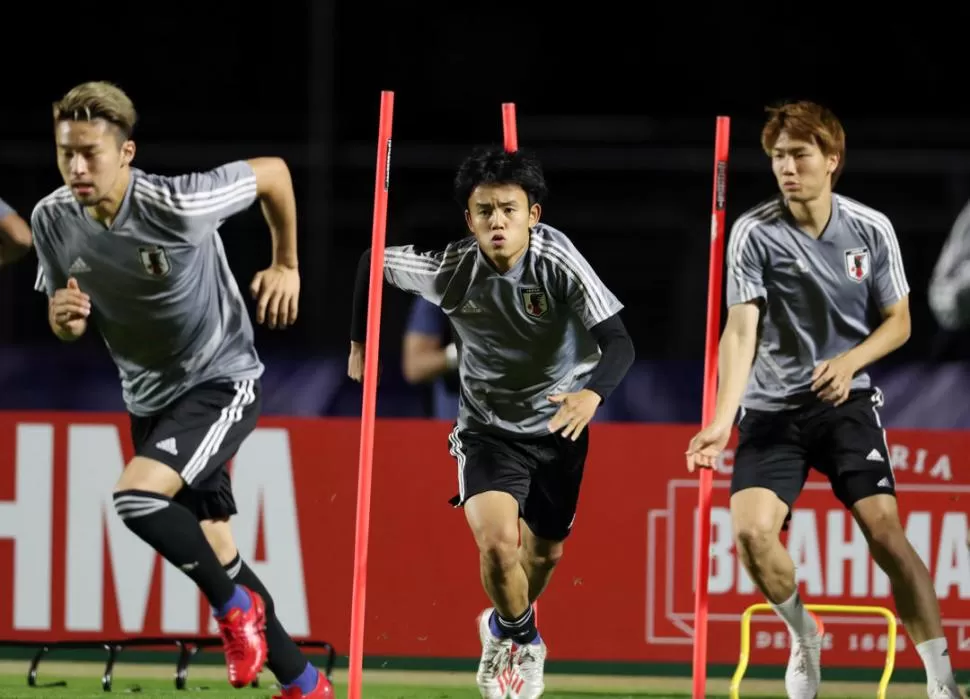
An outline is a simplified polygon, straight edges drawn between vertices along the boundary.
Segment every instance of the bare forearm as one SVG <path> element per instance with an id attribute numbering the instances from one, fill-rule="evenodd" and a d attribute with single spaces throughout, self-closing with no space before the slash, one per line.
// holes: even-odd
<path id="1" fill-rule="evenodd" d="M 911 324 L 908 314 L 903 316 L 891 316 L 885 319 L 875 331 L 863 342 L 845 354 L 846 355 L 855 371 L 859 371 L 888 355 L 903 345 L 910 338 Z"/>
<path id="2" fill-rule="evenodd" d="M 722 337 L 719 348 L 719 380 L 714 422 L 721 425 L 729 425 L 733 422 L 748 382 L 754 357 L 755 338 L 727 330 Z"/>
<path id="3" fill-rule="evenodd" d="M 30 250 L 32 246 L 32 238 L 30 230 L 26 223 L 15 214 L 11 214 L 0 221 L 0 266 L 15 262 L 24 257 Z"/>
<path id="4" fill-rule="evenodd" d="M 428 350 L 408 356 L 404 366 L 404 376 L 410 383 L 422 383 L 431 381 L 448 372 L 450 368 L 447 354 L 445 348 Z"/>
<path id="5" fill-rule="evenodd" d="M 297 238 L 297 225 L 296 204 L 291 175 L 284 161 L 277 159 L 274 163 L 271 184 L 259 195 L 262 212 L 272 235 L 272 256 L 273 264 L 294 268 L 298 267 Z"/>

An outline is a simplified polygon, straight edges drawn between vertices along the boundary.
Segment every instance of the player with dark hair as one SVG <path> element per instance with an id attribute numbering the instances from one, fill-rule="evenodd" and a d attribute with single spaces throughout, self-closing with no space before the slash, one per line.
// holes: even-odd
<path id="1" fill-rule="evenodd" d="M 865 369 L 905 343 L 910 336 L 909 288 L 896 235 L 890 220 L 880 212 L 833 191 L 845 160 L 845 133 L 831 110 L 809 102 L 797 102 L 771 109 L 761 138 L 781 193 L 742 214 L 732 228 L 726 256 L 728 320 L 721 338 L 717 405 L 714 420 L 691 440 L 687 452 L 688 469 L 711 468 L 727 443 L 740 406 L 739 438 L 734 460 L 730 500 L 736 546 L 747 571 L 790 630 L 792 646 L 785 682 L 789 698 L 813 699 L 819 691 L 823 623 L 806 609 L 797 590 L 792 559 L 778 538 L 812 467 L 828 477 L 836 497 L 849 509 L 866 538 L 872 556 L 891 581 L 897 611 L 924 664 L 930 699 L 960 697 L 953 675 L 937 599 L 928 570 L 906 537 L 897 507 L 895 478 L 879 413 L 884 398 Z"/>
<path id="2" fill-rule="evenodd" d="M 129 412 L 135 454 L 120 476 L 113 495 L 116 512 L 129 529 L 195 582 L 212 607 L 222 636 L 230 684 L 238 688 L 252 683 L 266 662 L 284 688 L 282 697 L 323 699 L 334 695 L 328 679 L 311 665 L 277 619 L 269 592 L 238 554 L 229 522 L 236 510 L 227 464 L 256 425 L 260 411 L 260 378 L 264 369 L 254 347 L 253 329 L 242 296 L 228 265 L 218 230 L 223 220 L 260 202 L 273 237 L 273 264 L 256 275 L 249 289 L 256 300 L 256 320 L 271 328 L 289 326 L 296 320 L 300 285 L 297 263 L 295 200 L 289 170 L 280 158 L 259 158 L 226 164 L 209 171 L 166 178 L 133 169 L 135 110 L 128 96 L 115 85 L 96 81 L 74 87 L 53 107 L 58 166 L 65 184 L 36 204 L 31 219 L 39 266 L 36 290 L 47 293 L 49 323 L 57 338 L 70 343 L 84 334 L 90 321 L 96 325 L 120 371 L 123 396 Z"/>
<path id="3" fill-rule="evenodd" d="M 452 326 L 459 353 L 460 411 L 448 444 L 458 466 L 458 495 L 451 502 L 463 508 L 480 553 L 481 580 L 494 606 L 480 615 L 478 626 L 483 651 L 476 679 L 483 698 L 498 699 L 504 696 L 503 673 L 513 662 L 522 680 L 521 699 L 540 697 L 544 689 L 543 674 L 546 647 L 536 626 L 533 605 L 548 582 L 573 525 L 589 440 L 588 425 L 596 410 L 620 382 L 634 359 L 633 345 L 618 312 L 623 308 L 565 233 L 539 222 L 546 184 L 540 163 L 525 153 L 494 148 L 477 151 L 461 164 L 455 180 L 455 195 L 471 233 L 439 250 L 421 250 L 412 245 L 390 246 L 385 253 L 384 278 L 390 285 L 421 296 L 442 308 Z M 355 289 L 348 374 L 355 380 L 362 380 L 368 297 L 369 250 L 361 257 Z"/>

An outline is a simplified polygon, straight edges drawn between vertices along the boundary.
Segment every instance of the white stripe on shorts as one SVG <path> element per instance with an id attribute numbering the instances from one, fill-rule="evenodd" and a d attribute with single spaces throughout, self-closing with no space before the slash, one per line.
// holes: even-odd
<path id="1" fill-rule="evenodd" d="M 187 484 L 191 484 L 204 470 L 210 459 L 218 452 L 226 435 L 233 426 L 242 420 L 244 409 L 255 401 L 254 380 L 234 382 L 235 395 L 230 405 L 222 409 L 218 420 L 212 424 L 196 450 L 181 472 L 181 476 Z"/>
<path id="2" fill-rule="evenodd" d="M 449 452 L 457 460 L 458 473 L 459 505 L 464 503 L 466 490 L 464 480 L 464 470 L 466 459 L 463 446 L 459 434 L 459 432 L 457 424 L 449 435 Z"/>

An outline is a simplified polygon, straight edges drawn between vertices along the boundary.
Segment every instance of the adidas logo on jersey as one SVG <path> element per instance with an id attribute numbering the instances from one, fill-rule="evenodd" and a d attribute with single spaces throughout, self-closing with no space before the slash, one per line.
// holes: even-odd
<path id="1" fill-rule="evenodd" d="M 468 300 L 461 308 L 461 312 L 466 313 L 482 313 L 483 309 L 472 300 Z"/>
<path id="2" fill-rule="evenodd" d="M 156 448 L 160 450 L 177 456 L 178 452 L 175 437 L 171 437 L 162 440 L 155 445 Z"/>
<path id="3" fill-rule="evenodd" d="M 867 461 L 883 462 L 886 460 L 882 456 L 878 451 L 878 450 L 874 448 L 869 453 L 866 457 Z"/>
<path id="4" fill-rule="evenodd" d="M 91 268 L 87 264 L 81 257 L 77 257 L 74 261 L 67 272 L 71 275 L 90 272 Z"/>

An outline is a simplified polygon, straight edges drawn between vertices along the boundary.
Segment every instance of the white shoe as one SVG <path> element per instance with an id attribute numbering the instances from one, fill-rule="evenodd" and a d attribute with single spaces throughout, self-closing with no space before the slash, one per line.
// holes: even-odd
<path id="1" fill-rule="evenodd" d="M 512 699 L 539 699 L 544 693 L 544 665 L 547 654 L 547 648 L 544 642 L 540 640 L 539 644 L 529 644 L 522 646 L 517 646 L 512 656 L 512 668 L 509 695 Z"/>
<path id="2" fill-rule="evenodd" d="M 938 681 L 927 685 L 928 699 L 963 699 L 960 689 L 954 685 L 949 685 L 943 682 Z"/>
<path id="3" fill-rule="evenodd" d="M 483 699 L 505 699 L 508 689 L 508 681 L 512 647 L 512 639 L 503 639 L 495 637 L 492 633 L 488 622 L 494 609 L 488 607 L 478 618 L 478 628 L 482 649 L 481 659 L 476 676 L 476 681 Z"/>
<path id="4" fill-rule="evenodd" d="M 821 620 L 815 617 L 817 632 L 814 636 L 803 638 L 792 637 L 791 651 L 785 677 L 786 694 L 791 699 L 816 699 L 821 680 L 820 663 L 821 647 L 824 634 L 824 629 Z"/>

